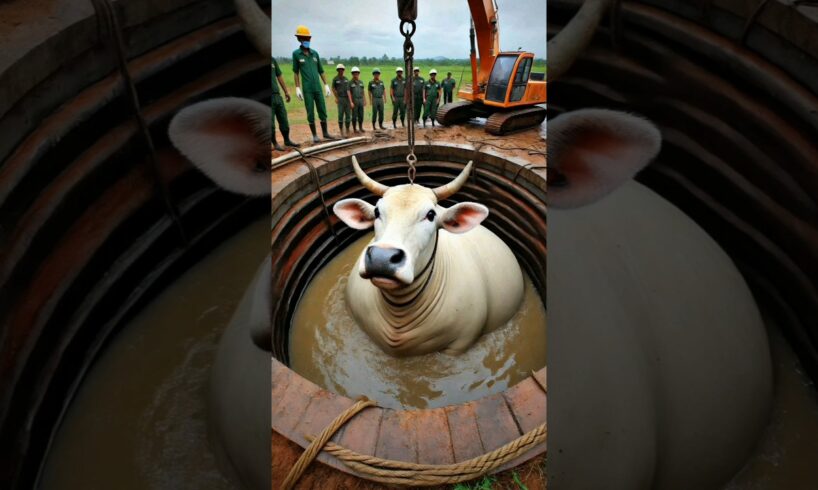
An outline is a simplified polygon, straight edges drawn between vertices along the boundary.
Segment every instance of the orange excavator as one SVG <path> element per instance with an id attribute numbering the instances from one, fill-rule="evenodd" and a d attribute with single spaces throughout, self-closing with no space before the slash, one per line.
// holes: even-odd
<path id="1" fill-rule="evenodd" d="M 460 124 L 474 117 L 487 117 L 486 129 L 490 134 L 498 135 L 539 125 L 546 118 L 546 109 L 540 105 L 546 103 L 546 86 L 545 73 L 533 72 L 534 54 L 526 51 L 500 51 L 499 42 L 498 9 L 493 0 L 468 0 L 472 21 L 470 31 L 472 84 L 468 84 L 458 90 L 458 97 L 465 100 L 445 104 L 437 110 L 436 120 L 443 125 Z"/>

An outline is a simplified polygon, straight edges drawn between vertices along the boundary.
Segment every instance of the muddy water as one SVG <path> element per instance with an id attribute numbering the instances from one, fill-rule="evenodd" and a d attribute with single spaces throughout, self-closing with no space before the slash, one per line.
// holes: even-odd
<path id="1" fill-rule="evenodd" d="M 119 490 L 238 489 L 227 471 L 221 471 L 207 440 L 207 390 L 217 342 L 247 286 L 268 250 L 269 241 L 259 237 L 269 237 L 269 220 L 263 218 L 217 249 L 173 284 L 147 307 L 116 337 L 90 370 L 69 409 L 55 439 L 42 474 L 41 487 L 46 490 L 115 489 Z"/>
<path id="2" fill-rule="evenodd" d="M 291 367 L 302 376 L 331 391 L 350 397 L 365 395 L 389 408 L 431 408 L 463 402 L 505 390 L 546 365 L 546 323 L 544 306 L 531 281 L 527 277 L 524 303 L 517 315 L 506 325 L 483 337 L 468 351 L 460 356 L 454 357 L 438 353 L 415 357 L 398 359 L 384 354 L 356 324 L 347 307 L 344 294 L 348 273 L 372 235 L 368 235 L 347 248 L 320 271 L 308 287 L 297 308 L 290 336 Z"/>

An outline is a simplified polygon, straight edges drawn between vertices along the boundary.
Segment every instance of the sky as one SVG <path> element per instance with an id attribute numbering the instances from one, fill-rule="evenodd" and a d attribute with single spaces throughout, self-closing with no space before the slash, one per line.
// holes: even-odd
<path id="1" fill-rule="evenodd" d="M 324 58 L 357 56 L 380 57 L 386 54 L 391 57 L 402 58 L 404 37 L 400 34 L 396 0 L 272 0 L 272 55 L 290 57 L 297 44 L 294 34 L 297 25 L 304 24 L 313 32 L 312 45 Z M 439 56 L 450 58 L 469 58 L 469 39 L 468 34 L 470 18 L 467 0 L 418 0 L 417 31 L 413 37 L 417 58 L 431 58 Z M 519 48 L 533 52 L 537 58 L 545 58 L 546 36 L 546 0 L 496 0 L 499 8 L 501 50 L 515 50 Z"/>

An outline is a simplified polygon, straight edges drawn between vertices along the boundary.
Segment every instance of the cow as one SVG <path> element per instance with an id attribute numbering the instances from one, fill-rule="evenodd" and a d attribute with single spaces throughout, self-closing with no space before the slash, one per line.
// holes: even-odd
<path id="1" fill-rule="evenodd" d="M 361 255 L 357 266 L 350 273 L 346 291 L 347 303 L 359 326 L 388 354 L 401 357 L 440 351 L 452 355 L 462 354 L 482 335 L 506 323 L 518 310 L 523 298 L 524 285 L 522 272 L 512 251 L 501 239 L 480 224 L 490 213 L 482 204 L 463 202 L 445 209 L 438 203 L 456 193 L 466 181 L 474 163 L 470 162 L 452 182 L 434 189 L 413 183 L 389 187 L 368 178 L 353 155 L 351 164 L 361 184 L 381 199 L 374 205 L 359 199 L 343 199 L 333 206 L 334 213 L 348 226 L 360 230 L 374 228 L 374 238 Z"/>

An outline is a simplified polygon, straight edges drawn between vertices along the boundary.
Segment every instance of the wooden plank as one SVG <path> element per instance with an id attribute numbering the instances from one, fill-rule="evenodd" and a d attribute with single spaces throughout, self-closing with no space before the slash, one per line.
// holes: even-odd
<path id="1" fill-rule="evenodd" d="M 348 421 L 343 432 L 338 440 L 339 444 L 351 450 L 362 454 L 371 455 L 375 454 L 376 447 L 384 410 L 379 407 L 373 407 L 364 410 Z"/>
<path id="2" fill-rule="evenodd" d="M 295 442 L 302 444 L 307 444 L 306 435 L 317 436 L 321 432 L 340 414 L 346 409 L 354 403 L 348 398 L 336 395 L 325 390 L 320 390 L 314 394 L 311 402 L 308 406 L 304 416 L 295 428 L 296 437 Z"/>
<path id="3" fill-rule="evenodd" d="M 439 464 L 446 464 L 455 463 L 452 445 L 452 436 L 449 430 L 448 419 L 444 409 L 438 409 L 419 411 L 417 422 L 418 437 L 417 441 L 418 463 Z"/>
<path id="4" fill-rule="evenodd" d="M 417 428 L 415 422 L 418 412 L 399 411 L 388 409 L 384 412 L 375 452 L 375 456 L 388 459 L 410 462 L 417 462 Z"/>
<path id="5" fill-rule="evenodd" d="M 294 429 L 303 416 L 313 396 L 319 389 L 316 385 L 293 373 L 291 381 L 280 400 L 278 406 L 272 417 L 271 422 L 272 428 L 281 434 L 291 439 L 295 439 L 294 434 Z"/>
<path id="6" fill-rule="evenodd" d="M 272 360 L 271 385 L 271 420 L 279 407 L 287 388 L 291 382 L 294 373 L 288 368 L 275 359 Z"/>
<path id="7" fill-rule="evenodd" d="M 503 394 L 509 405 L 516 421 L 524 433 L 546 422 L 547 415 L 546 395 L 533 379 L 527 377 L 527 379 L 508 390 Z"/>
<path id="8" fill-rule="evenodd" d="M 447 415 L 455 461 L 458 462 L 473 458 L 482 455 L 484 451 L 479 435 L 476 417 L 474 411 L 474 402 L 444 408 Z"/>
<path id="9" fill-rule="evenodd" d="M 475 406 L 475 413 L 480 437 L 484 448 L 486 452 L 496 449 L 520 436 L 520 432 L 506 401 L 501 394 L 495 394 L 476 401 Z"/>

